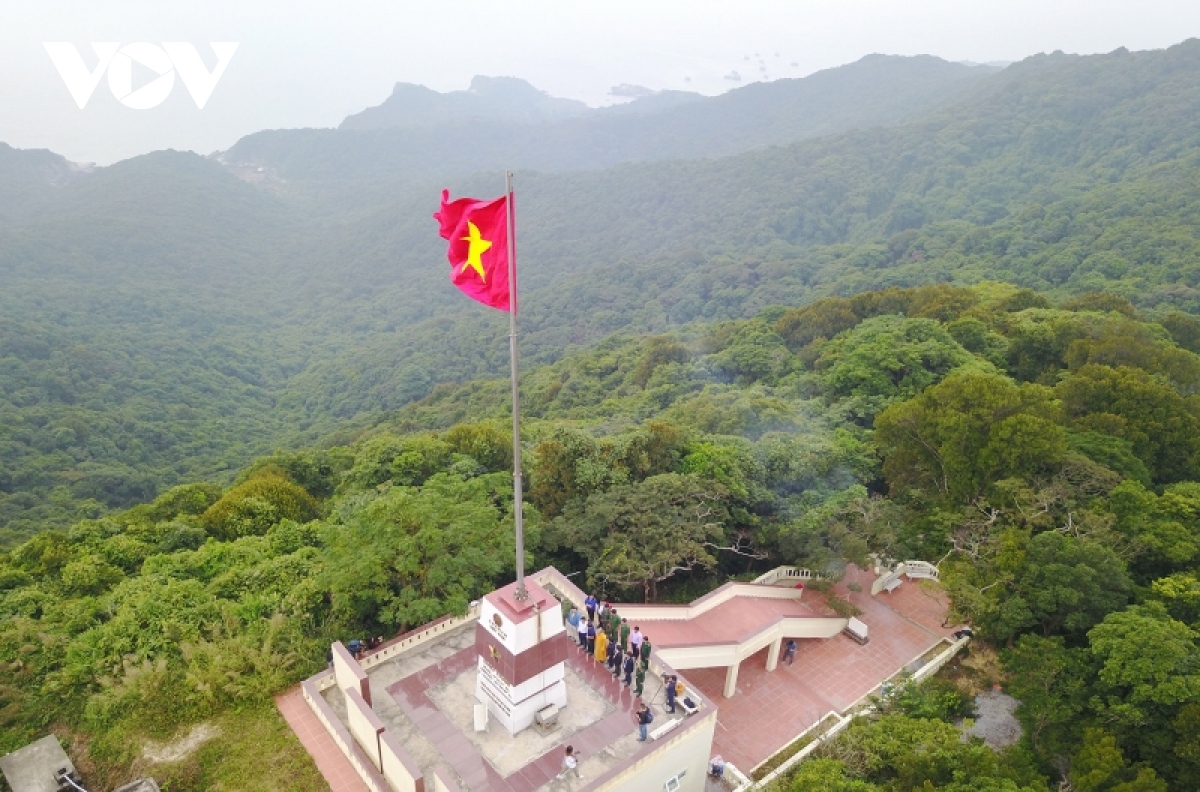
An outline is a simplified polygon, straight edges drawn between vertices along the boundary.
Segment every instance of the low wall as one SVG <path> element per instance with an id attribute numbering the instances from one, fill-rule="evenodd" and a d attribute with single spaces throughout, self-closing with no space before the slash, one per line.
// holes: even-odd
<path id="1" fill-rule="evenodd" d="M 895 580 L 900 578 L 906 570 L 905 563 L 900 563 L 894 569 L 880 575 L 872 584 L 871 591 L 871 595 L 875 596 L 881 593 L 888 584 Z"/>
<path id="2" fill-rule="evenodd" d="M 363 669 L 370 668 L 385 661 L 415 648 L 461 626 L 477 619 L 479 614 L 479 604 L 474 604 L 465 615 L 460 617 L 446 616 L 415 629 L 388 641 L 361 658 L 360 664 Z"/>
<path id="3" fill-rule="evenodd" d="M 367 704 L 371 704 L 371 694 L 368 676 L 359 663 L 339 640 L 332 645 L 333 668 L 338 687 L 342 690 L 353 689 L 357 690 Z"/>
<path id="4" fill-rule="evenodd" d="M 454 779 L 450 772 L 442 768 L 438 768 L 433 775 L 433 788 L 434 792 L 461 792 L 461 789 Z"/>
<path id="5" fill-rule="evenodd" d="M 322 692 L 336 686 L 337 683 L 334 669 L 330 668 L 325 671 L 319 673 L 307 679 L 315 688 L 318 692 Z"/>
<path id="6" fill-rule="evenodd" d="M 379 741 L 382 773 L 395 792 L 425 792 L 425 784 L 422 771 L 410 755 L 391 732 L 384 730 L 379 736 Z M 434 785 L 436 789 L 436 777 Z"/>
<path id="7" fill-rule="evenodd" d="M 347 723 L 350 732 L 364 752 L 370 759 L 375 769 L 382 772 L 382 763 L 380 757 L 379 735 L 386 731 L 386 727 L 354 687 L 344 690 L 347 713 Z"/>
<path id="8" fill-rule="evenodd" d="M 585 789 L 606 792 L 641 792 L 664 789 L 667 781 L 672 778 L 677 779 L 679 792 L 704 792 L 712 742 L 717 720 L 715 710 L 711 710 L 707 715 L 690 717 L 671 737 L 660 741 L 655 750 L 603 776 Z"/>
<path id="9" fill-rule="evenodd" d="M 370 792 L 391 792 L 386 781 L 381 773 L 373 767 L 371 761 L 358 745 L 311 681 L 307 680 L 301 683 L 302 694 L 309 705 L 356 771 Z"/>
<path id="10" fill-rule="evenodd" d="M 775 586 L 786 585 L 793 588 L 797 584 L 823 576 L 815 573 L 810 569 L 791 566 L 781 566 L 767 572 L 755 579 L 753 583 L 761 585 Z"/>
<path id="11" fill-rule="evenodd" d="M 872 584 L 871 595 L 876 596 L 891 582 L 904 576 L 910 579 L 925 579 L 940 580 L 940 572 L 937 566 L 928 562 L 917 560 L 908 560 L 897 564 L 895 568 L 880 575 Z"/>
<path id="12" fill-rule="evenodd" d="M 719 644 L 678 647 L 656 647 L 654 651 L 666 658 L 673 666 L 683 669 L 734 665 L 776 641 L 785 638 L 831 638 L 843 632 L 849 619 L 841 617 L 781 617 L 758 633 L 747 637 L 735 644 Z"/>
<path id="13" fill-rule="evenodd" d="M 742 596 L 761 598 L 800 600 L 804 591 L 791 587 L 785 588 L 749 583 L 729 582 L 686 605 L 625 604 L 619 604 L 619 612 L 632 620 L 646 621 L 665 620 L 687 620 L 694 619 L 735 597 Z"/>

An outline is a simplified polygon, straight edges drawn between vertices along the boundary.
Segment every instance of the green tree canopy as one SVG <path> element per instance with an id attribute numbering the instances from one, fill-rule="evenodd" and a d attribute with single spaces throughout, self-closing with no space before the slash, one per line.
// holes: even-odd
<path id="1" fill-rule="evenodd" d="M 1065 450 L 1064 430 L 1056 423 L 1057 405 L 1048 389 L 1028 384 L 1018 386 L 1001 375 L 971 372 L 951 374 L 915 398 L 889 406 L 876 420 L 876 440 L 885 456 L 884 473 L 895 492 L 918 487 L 939 498 L 958 503 L 969 502 L 985 492 L 992 482 L 1005 478 L 1030 474 L 1054 466 Z"/>

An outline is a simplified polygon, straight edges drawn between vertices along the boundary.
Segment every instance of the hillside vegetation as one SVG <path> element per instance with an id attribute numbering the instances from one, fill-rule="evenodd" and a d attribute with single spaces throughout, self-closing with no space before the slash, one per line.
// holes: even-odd
<path id="1" fill-rule="evenodd" d="M 1046 789 L 1063 777 L 1080 789 L 1185 789 L 1200 773 L 1200 520 L 1200 321 L 1179 311 L 1149 317 L 1120 295 L 1090 292 L 1063 304 L 1005 283 L 873 291 L 666 334 L 618 336 L 530 371 L 523 383 L 529 566 L 553 563 L 611 598 L 686 599 L 720 580 L 786 563 L 837 573 L 847 562 L 918 558 L 939 563 L 956 613 L 998 646 L 1028 739 L 1001 760 L 938 722 L 970 710 L 959 693 L 914 690 L 893 704 L 882 724 L 857 727 L 826 760 L 801 766 L 789 789 Z M 322 666 L 330 639 L 400 631 L 453 611 L 512 576 L 511 478 L 505 382 L 485 380 L 439 389 L 350 445 L 275 454 L 246 467 L 230 487 L 194 480 L 126 511 L 40 534 L 0 556 L 0 659 L 11 672 L 0 687 L 1 751 L 50 728 L 83 738 L 98 771 L 116 779 L 137 763 L 141 740 L 168 738 L 190 724 L 268 703 L 272 694 Z M 153 771 L 182 785 L 215 771 L 201 758 Z"/>
<path id="2" fill-rule="evenodd" d="M 745 319 L 769 308 L 886 286 L 1006 280 L 1062 299 L 1088 291 L 1109 290 L 1154 313 L 1197 310 L 1195 157 L 1200 106 L 1200 43 L 1190 41 L 1165 51 L 1085 57 L 1039 56 L 990 75 L 928 59 L 872 59 L 802 81 L 748 87 L 725 97 L 635 115 L 678 130 L 694 129 L 686 114 L 703 111 L 730 122 L 734 139 L 779 145 L 726 157 L 717 137 L 671 132 L 686 160 L 629 163 L 602 170 L 518 174 L 523 296 L 523 359 L 545 364 L 614 333 L 665 333 L 699 322 Z M 433 149 L 411 142 L 393 150 L 431 169 L 425 176 L 406 165 L 375 167 L 372 151 L 347 143 L 358 164 L 342 167 L 337 143 L 293 151 L 279 142 L 277 173 L 246 173 L 188 154 L 162 152 L 83 174 L 47 152 L 0 151 L 6 179 L 0 225 L 0 542 L 132 504 L 197 477 L 229 482 L 254 456 L 366 427 L 443 384 L 493 376 L 504 370 L 504 320 L 466 304 L 445 279 L 443 250 L 429 218 L 444 173 L 465 173 L 492 163 L 454 163 L 465 145 Z M 853 115 L 873 102 L 837 104 L 835 86 L 890 91 L 908 115 Z M 450 184 L 457 193 L 494 194 L 498 177 L 464 176 Z M 591 167 L 598 143 L 583 140 L 561 167 Z M 346 142 L 360 131 L 328 129 L 319 135 Z"/>

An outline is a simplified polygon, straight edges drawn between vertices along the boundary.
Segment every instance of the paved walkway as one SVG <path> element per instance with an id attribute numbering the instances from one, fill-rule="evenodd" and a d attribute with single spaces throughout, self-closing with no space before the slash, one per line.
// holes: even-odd
<path id="1" fill-rule="evenodd" d="M 747 773 L 830 711 L 842 711 L 898 671 L 917 660 L 952 631 L 940 626 L 946 610 L 945 597 L 920 590 L 916 581 L 905 581 L 894 593 L 870 597 L 870 573 L 851 569 L 837 591 L 846 597 L 845 583 L 857 581 L 865 590 L 851 595 L 870 631 L 870 642 L 862 646 L 843 634 L 829 639 L 801 639 L 793 666 L 781 662 L 775 672 L 766 672 L 766 648 L 742 661 L 735 695 L 727 700 L 722 696 L 727 671 L 723 667 L 690 669 L 684 675 L 719 706 L 719 717 L 713 750 Z M 818 593 L 806 590 L 805 596 L 815 608 Z"/>
<path id="2" fill-rule="evenodd" d="M 277 707 L 302 744 L 313 758 L 318 768 L 329 784 L 332 792 L 369 792 L 367 787 L 303 697 L 301 690 L 298 686 L 276 697 Z"/>
<path id="3" fill-rule="evenodd" d="M 636 606 L 617 605 L 619 613 L 628 612 L 630 621 L 639 625 L 655 647 L 662 649 L 693 646 L 737 644 L 749 640 L 784 617 L 811 618 L 829 615 L 819 602 L 815 607 L 800 599 L 785 599 L 758 597 L 749 594 L 737 596 L 694 618 L 684 620 L 648 619 L 638 614 Z"/>

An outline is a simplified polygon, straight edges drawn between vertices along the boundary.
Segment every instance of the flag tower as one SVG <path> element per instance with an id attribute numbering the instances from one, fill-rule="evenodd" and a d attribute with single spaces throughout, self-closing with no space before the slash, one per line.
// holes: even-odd
<path id="1" fill-rule="evenodd" d="M 447 240 L 452 283 L 469 297 L 496 309 L 508 311 L 512 401 L 513 469 L 516 581 L 483 597 L 476 632 L 477 665 L 476 698 L 514 735 L 534 722 L 540 712 L 567 705 L 565 663 L 568 647 L 562 613 L 555 598 L 535 582 L 524 580 L 523 489 L 520 426 L 515 218 L 511 170 L 505 172 L 505 195 L 487 202 L 467 197 L 451 201 L 447 190 L 443 190 L 441 210 L 433 217 L 439 221 L 441 236 Z"/>

